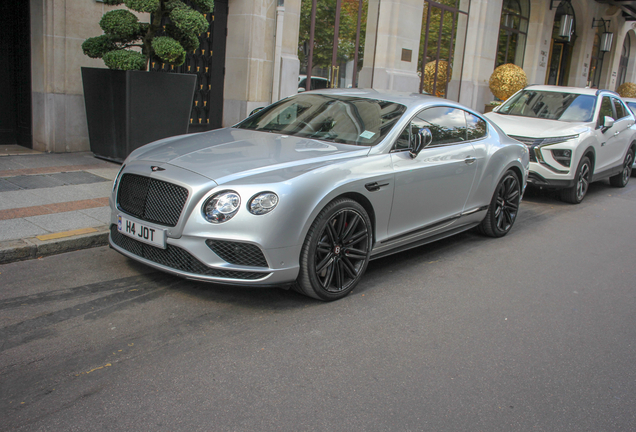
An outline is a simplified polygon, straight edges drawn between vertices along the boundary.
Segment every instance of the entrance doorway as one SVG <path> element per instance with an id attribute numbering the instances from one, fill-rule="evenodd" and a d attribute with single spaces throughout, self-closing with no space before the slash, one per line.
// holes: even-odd
<path id="1" fill-rule="evenodd" d="M 3 18 L 3 24 L 0 28 L 0 79 L 0 130 L 0 144 L 18 144 L 32 149 L 31 88 L 30 20 L 29 16 L 29 1 L 10 2 L 5 1 L 0 3 L 0 14 Z"/>

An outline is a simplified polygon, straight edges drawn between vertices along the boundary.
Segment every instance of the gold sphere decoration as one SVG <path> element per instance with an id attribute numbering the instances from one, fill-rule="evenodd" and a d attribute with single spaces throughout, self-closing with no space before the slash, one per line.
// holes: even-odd
<path id="1" fill-rule="evenodd" d="M 440 60 L 437 69 L 437 78 L 436 83 L 435 96 L 440 97 L 444 96 L 447 83 L 450 82 L 452 72 L 452 68 L 450 68 L 447 61 Z M 435 72 L 437 60 L 431 61 L 426 64 L 424 70 L 424 81 L 423 86 L 425 91 L 433 95 L 435 80 Z"/>
<path id="2" fill-rule="evenodd" d="M 617 88 L 617 92 L 621 97 L 636 98 L 636 83 L 626 82 L 622 84 Z"/>
<path id="3" fill-rule="evenodd" d="M 496 68 L 492 74 L 489 81 L 489 87 L 494 96 L 504 101 L 518 91 L 527 86 L 527 78 L 525 73 L 521 67 L 513 64 L 505 64 Z"/>

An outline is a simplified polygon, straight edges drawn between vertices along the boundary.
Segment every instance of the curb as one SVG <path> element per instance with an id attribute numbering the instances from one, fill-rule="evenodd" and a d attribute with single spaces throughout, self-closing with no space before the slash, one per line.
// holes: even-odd
<path id="1" fill-rule="evenodd" d="M 13 262 L 32 259 L 83 249 L 108 245 L 109 228 L 107 224 L 104 226 L 95 227 L 95 232 L 67 237 L 48 240 L 41 240 L 35 237 L 25 239 L 11 240 L 0 242 L 0 264 L 5 264 Z"/>

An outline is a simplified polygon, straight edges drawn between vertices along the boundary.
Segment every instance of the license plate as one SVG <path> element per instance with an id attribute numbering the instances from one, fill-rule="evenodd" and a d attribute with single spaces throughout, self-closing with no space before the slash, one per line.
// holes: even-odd
<path id="1" fill-rule="evenodd" d="M 119 232 L 127 236 L 148 244 L 164 249 L 166 248 L 166 235 L 165 230 L 143 223 L 130 220 L 118 214 L 118 228 Z"/>

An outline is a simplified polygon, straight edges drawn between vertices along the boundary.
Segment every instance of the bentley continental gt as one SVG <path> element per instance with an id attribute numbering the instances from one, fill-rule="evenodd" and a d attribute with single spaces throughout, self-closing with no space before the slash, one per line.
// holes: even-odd
<path id="1" fill-rule="evenodd" d="M 112 248 L 130 258 L 163 271 L 189 279 L 235 285 L 292 287 L 303 294 L 325 301 L 340 299 L 350 293 L 362 278 L 370 260 L 440 239 L 476 227 L 487 236 L 502 237 L 510 231 L 517 217 L 528 174 L 529 159 L 527 147 L 510 138 L 483 116 L 454 102 L 419 94 L 384 93 L 372 90 L 333 90 L 308 91 L 282 100 L 260 110 L 234 126 L 208 132 L 168 138 L 136 149 L 125 161 L 114 182 L 110 203 L 112 211 L 110 238 Z"/>

